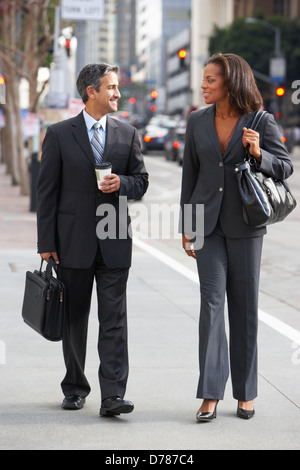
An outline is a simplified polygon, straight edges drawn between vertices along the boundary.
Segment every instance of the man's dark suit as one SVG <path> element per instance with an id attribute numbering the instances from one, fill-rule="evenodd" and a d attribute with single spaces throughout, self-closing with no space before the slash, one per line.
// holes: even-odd
<path id="1" fill-rule="evenodd" d="M 103 159 L 112 163 L 112 172 L 120 176 L 120 188 L 118 193 L 105 194 L 98 190 L 95 174 L 95 161 L 89 139 L 83 113 L 76 117 L 50 126 L 44 139 L 41 166 L 37 194 L 38 253 L 57 252 L 59 260 L 59 274 L 67 289 L 68 301 L 66 328 L 63 343 L 67 374 L 62 384 L 65 395 L 77 395 L 85 397 L 89 393 L 90 389 L 83 373 L 85 358 L 87 326 L 93 280 L 96 272 L 100 327 L 99 352 L 105 366 L 112 360 L 111 370 L 99 372 L 102 391 L 102 399 L 116 395 L 120 396 L 124 394 L 127 376 L 126 297 L 126 282 L 131 261 L 132 241 L 130 237 L 119 239 L 97 239 L 96 228 L 101 217 L 96 216 L 97 207 L 104 204 L 110 204 L 115 210 L 118 227 L 119 205 L 119 196 L 125 196 L 129 199 L 141 198 L 148 188 L 148 177 L 140 150 L 140 144 L 136 129 L 126 123 L 107 117 L 105 149 Z M 112 330 L 118 334 L 118 328 L 120 336 L 115 338 L 114 347 L 109 339 Z M 125 219 L 129 227 L 130 219 L 126 212 Z M 123 357 L 109 357 L 113 353 Z"/>
<path id="2" fill-rule="evenodd" d="M 94 260 L 98 245 L 98 240 L 96 236 L 96 209 L 101 203 L 112 204 L 115 208 L 118 217 L 119 200 L 115 193 L 109 195 L 103 193 L 97 189 L 95 174 L 95 160 L 89 140 L 82 112 L 76 117 L 56 124 L 48 128 L 43 145 L 43 158 L 41 164 L 41 174 L 38 187 L 38 253 L 58 251 L 59 255 L 60 266 L 71 268 L 88 268 Z M 129 199 L 137 199 L 143 196 L 148 186 L 148 176 L 140 152 L 139 140 L 136 129 L 124 123 L 108 117 L 107 126 L 107 134 L 103 161 L 108 161 L 112 163 L 112 172 L 118 174 L 121 180 L 119 196 L 125 196 Z M 100 240 L 100 246 L 104 260 L 109 267 L 129 267 L 131 262 L 131 248 L 132 240 L 128 238 L 124 240 Z"/>

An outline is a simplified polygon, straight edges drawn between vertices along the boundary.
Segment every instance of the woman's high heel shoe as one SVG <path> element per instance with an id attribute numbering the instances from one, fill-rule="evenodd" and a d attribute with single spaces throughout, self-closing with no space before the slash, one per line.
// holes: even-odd
<path id="1" fill-rule="evenodd" d="M 255 410 L 246 410 L 239 407 L 239 403 L 238 405 L 237 412 L 237 416 L 240 418 L 245 419 L 247 420 L 252 418 L 255 414 Z"/>
<path id="2" fill-rule="evenodd" d="M 198 411 L 196 415 L 196 420 L 199 422 L 209 422 L 213 420 L 213 419 L 217 417 L 217 407 L 219 400 L 217 400 L 214 410 L 211 412 L 202 412 Z"/>

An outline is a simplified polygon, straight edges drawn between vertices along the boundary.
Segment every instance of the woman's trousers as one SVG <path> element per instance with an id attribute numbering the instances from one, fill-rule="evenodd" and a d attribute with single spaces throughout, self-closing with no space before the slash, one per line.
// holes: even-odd
<path id="1" fill-rule="evenodd" d="M 219 223 L 214 232 L 205 238 L 204 245 L 201 250 L 196 251 L 197 263 L 200 285 L 201 306 L 199 328 L 199 359 L 200 375 L 197 393 L 197 398 L 216 399 L 223 399 L 230 368 L 234 398 L 241 401 L 248 401 L 257 397 L 257 341 L 259 280 L 263 237 L 231 239 L 225 236 Z M 229 335 L 229 352 L 227 337 L 225 329 L 225 320 L 224 309 L 227 296 Z"/>

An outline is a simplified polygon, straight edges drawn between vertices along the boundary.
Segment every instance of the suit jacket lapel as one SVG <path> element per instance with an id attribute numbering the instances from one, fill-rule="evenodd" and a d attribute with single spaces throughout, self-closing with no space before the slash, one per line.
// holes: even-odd
<path id="1" fill-rule="evenodd" d="M 222 155 L 218 139 L 218 137 L 215 126 L 215 106 L 210 106 L 207 110 L 207 119 L 205 120 L 206 130 L 217 153 L 220 159 L 222 159 Z"/>
<path id="2" fill-rule="evenodd" d="M 252 113 L 249 117 L 249 115 L 242 115 L 239 120 L 236 127 L 232 137 L 228 144 L 228 145 L 225 152 L 223 156 L 223 159 L 225 159 L 232 149 L 236 143 L 242 139 L 243 132 L 243 128 L 248 126 L 251 121 L 253 117 Z"/>
<path id="3" fill-rule="evenodd" d="M 79 115 L 74 118 L 72 122 L 73 130 L 73 136 L 80 146 L 86 157 L 89 159 L 93 166 L 95 165 L 95 159 L 89 139 L 84 118 L 82 111 Z M 107 118 L 106 133 L 106 139 L 103 160 L 108 162 L 113 147 L 117 139 L 118 135 L 118 125 L 116 120 L 108 116 Z"/>
<path id="4" fill-rule="evenodd" d="M 206 128 L 207 132 L 218 155 L 221 160 L 224 160 L 228 155 L 234 146 L 238 141 L 242 139 L 243 127 L 248 127 L 252 121 L 253 117 L 253 113 L 249 115 L 242 115 L 239 120 L 236 127 L 232 137 L 223 156 L 220 147 L 217 133 L 215 125 L 215 106 L 210 106 L 207 110 Z"/>
<path id="5" fill-rule="evenodd" d="M 116 120 L 115 119 L 108 116 L 107 118 L 106 131 L 106 139 L 103 158 L 104 161 L 109 161 L 110 156 L 113 148 L 118 136 L 118 124 Z"/>
<path id="6" fill-rule="evenodd" d="M 73 130 L 73 136 L 80 146 L 85 155 L 90 161 L 93 165 L 94 167 L 95 163 L 95 159 L 89 139 L 84 118 L 82 111 L 79 115 L 74 118 L 72 122 Z"/>

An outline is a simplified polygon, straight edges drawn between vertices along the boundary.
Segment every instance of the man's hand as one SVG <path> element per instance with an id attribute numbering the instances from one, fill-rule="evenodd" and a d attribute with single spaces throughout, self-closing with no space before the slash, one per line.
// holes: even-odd
<path id="1" fill-rule="evenodd" d="M 188 256 L 192 257 L 195 259 L 196 259 L 196 255 L 194 250 L 193 247 L 192 241 L 191 241 L 193 237 L 188 235 L 183 234 L 182 237 L 182 245 L 184 249 Z"/>
<path id="2" fill-rule="evenodd" d="M 49 258 L 52 257 L 54 260 L 55 264 L 59 264 L 59 262 L 58 257 L 56 252 L 50 252 L 46 253 L 42 253 L 41 252 L 40 257 L 48 263 L 49 262 Z"/>
<path id="3" fill-rule="evenodd" d="M 100 188 L 103 193 L 110 193 L 118 191 L 120 187 L 120 179 L 118 175 L 112 173 L 112 174 L 107 175 L 104 177 L 104 181 L 100 184 Z"/>

